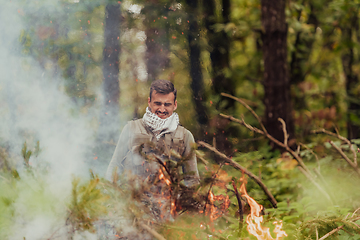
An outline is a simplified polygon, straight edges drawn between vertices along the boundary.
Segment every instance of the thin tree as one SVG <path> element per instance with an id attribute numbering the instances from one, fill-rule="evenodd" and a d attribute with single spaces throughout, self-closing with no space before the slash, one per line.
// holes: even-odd
<path id="1" fill-rule="evenodd" d="M 148 76 L 148 80 L 151 81 L 156 80 L 160 74 L 166 70 L 169 66 L 170 62 L 169 55 L 170 50 L 169 35 L 169 27 L 168 10 L 167 4 L 160 3 L 156 0 L 155 0 L 150 3 L 146 2 L 142 12 L 145 18 L 143 23 L 145 27 L 146 41 L 146 61 Z"/>
<path id="2" fill-rule="evenodd" d="M 360 137 L 360 105 L 358 89 L 359 81 L 358 75 L 354 69 L 359 63 L 359 57 L 356 50 L 356 46 L 360 41 L 359 21 L 358 12 L 358 7 L 352 4 L 346 3 L 345 6 L 347 10 L 347 17 L 341 20 L 342 40 L 344 48 L 341 58 L 346 81 L 346 88 L 348 104 L 347 119 L 347 131 L 348 139 L 356 139 Z M 353 36 L 357 36 L 354 39 Z"/>
<path id="3" fill-rule="evenodd" d="M 200 33 L 198 21 L 199 10 L 198 5 L 198 0 L 187 0 L 186 2 L 188 6 L 188 16 L 189 26 L 188 35 L 189 51 L 190 65 L 191 87 L 193 95 L 193 100 L 195 104 L 195 108 L 197 115 L 197 120 L 201 127 L 203 132 L 205 127 L 208 123 L 208 115 L 206 107 L 204 103 L 206 100 L 205 94 L 203 77 L 201 65 L 201 54 L 200 37 Z"/>
<path id="4" fill-rule="evenodd" d="M 230 71 L 230 67 L 229 50 L 231 41 L 225 30 L 215 31 L 215 24 L 219 23 L 225 25 L 230 22 L 230 8 L 231 10 L 230 0 L 222 0 L 221 3 L 220 11 L 217 11 L 217 5 L 215 0 L 211 0 L 207 1 L 203 1 L 204 16 L 207 33 L 212 71 L 212 85 L 213 91 L 216 95 L 221 96 L 221 100 L 216 105 L 219 112 L 226 112 L 231 111 L 234 107 L 234 101 L 225 98 L 220 95 L 223 92 L 233 95 L 235 95 L 235 85 L 231 78 L 227 75 L 225 73 Z M 216 118 L 214 123 L 212 123 L 216 129 L 216 139 L 217 147 L 220 151 L 228 153 L 231 151 L 231 144 L 227 139 L 228 135 L 227 128 L 228 122 L 222 119 Z M 216 14 L 217 12 L 221 12 L 221 14 Z"/>
<path id="5" fill-rule="evenodd" d="M 264 100 L 265 108 L 265 126 L 269 133 L 271 135 L 281 142 L 284 140 L 284 135 L 281 124 L 278 119 L 280 118 L 285 121 L 287 129 L 290 139 L 294 139 L 294 124 L 292 114 L 292 110 L 287 61 L 287 27 L 285 15 L 285 9 L 286 1 L 284 0 L 275 1 L 269 0 L 261 0 L 261 19 L 263 32 L 262 36 L 263 46 L 264 74 L 264 79 L 263 83 L 265 92 Z"/>
<path id="6" fill-rule="evenodd" d="M 116 3 L 114 4 L 108 4 L 106 7 L 106 13 L 104 35 L 105 45 L 103 55 L 103 82 L 105 105 L 107 110 L 109 110 L 108 114 L 118 108 L 119 98 L 120 93 L 119 82 L 119 64 L 120 42 L 120 4 Z"/>
<path id="7" fill-rule="evenodd" d="M 120 43 L 120 30 L 121 10 L 119 2 L 106 5 L 105 14 L 104 39 L 105 44 L 103 54 L 103 101 L 104 99 L 103 109 L 101 113 L 97 139 L 97 155 L 100 161 L 109 161 L 114 150 L 119 132 L 119 98 L 120 94 L 119 81 L 119 65 Z"/>

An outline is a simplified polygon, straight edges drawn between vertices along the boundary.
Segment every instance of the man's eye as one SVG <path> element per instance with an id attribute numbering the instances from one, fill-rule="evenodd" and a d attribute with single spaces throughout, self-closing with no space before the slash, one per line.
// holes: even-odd
<path id="1" fill-rule="evenodd" d="M 167 107 L 171 106 L 171 103 L 165 103 L 164 105 Z"/>
<path id="2" fill-rule="evenodd" d="M 159 102 L 155 102 L 155 105 L 159 106 L 163 105 Z"/>

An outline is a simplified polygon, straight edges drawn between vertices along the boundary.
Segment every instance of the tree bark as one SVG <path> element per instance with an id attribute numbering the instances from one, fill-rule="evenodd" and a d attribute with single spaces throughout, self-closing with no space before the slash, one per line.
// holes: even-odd
<path id="1" fill-rule="evenodd" d="M 108 162 L 114 152 L 117 139 L 119 135 L 120 124 L 119 113 L 119 98 L 120 94 L 119 73 L 120 36 L 120 29 L 121 11 L 120 4 L 116 3 L 117 4 L 107 4 L 105 12 L 104 40 L 105 44 L 103 54 L 103 108 L 100 115 L 98 132 L 96 142 L 95 155 L 98 157 L 97 162 Z"/>
<path id="2" fill-rule="evenodd" d="M 345 45 L 344 53 L 342 55 L 342 63 L 345 75 L 346 83 L 346 90 L 348 98 L 347 124 L 347 131 L 348 139 L 356 139 L 360 137 L 360 112 L 359 95 L 356 90 L 359 83 L 359 79 L 357 75 L 353 70 L 354 65 L 359 63 L 358 57 L 355 56 L 352 37 L 354 32 L 358 31 L 358 23 L 359 19 L 356 13 L 352 13 L 352 17 L 350 19 L 350 23 L 342 27 L 342 35 L 343 41 Z"/>
<path id="3" fill-rule="evenodd" d="M 152 3 L 144 7 L 143 12 L 146 19 L 144 20 L 146 39 L 146 62 L 148 74 L 148 81 L 153 81 L 158 79 L 158 76 L 168 68 L 170 63 L 169 54 L 170 50 L 169 35 L 169 19 L 167 18 L 168 12 L 168 8 L 163 6 L 164 5 L 159 5 L 157 1 L 152 1 Z"/>
<path id="4" fill-rule="evenodd" d="M 190 70 L 191 82 L 191 87 L 193 94 L 193 100 L 195 104 L 195 108 L 197 116 L 197 120 L 200 126 L 204 126 L 208 124 L 208 118 L 206 106 L 204 104 L 205 100 L 204 84 L 202 72 L 201 67 L 201 56 L 200 38 L 200 34 L 197 17 L 199 13 L 198 6 L 198 0 L 187 0 L 189 19 L 188 41 L 189 45 Z"/>
<path id="5" fill-rule="evenodd" d="M 220 93 L 225 92 L 229 94 L 234 95 L 235 86 L 233 82 L 230 78 L 225 75 L 225 72 L 229 70 L 230 66 L 229 60 L 229 56 L 230 40 L 225 31 L 223 30 L 216 32 L 213 26 L 217 23 L 225 24 L 229 23 L 230 7 L 230 0 L 222 0 L 222 19 L 217 21 L 216 18 L 215 11 L 216 5 L 214 0 L 210 0 L 208 1 L 204 1 L 205 21 L 205 25 L 207 29 L 208 34 L 208 43 L 210 47 L 210 55 L 212 70 L 212 79 L 213 89 L 215 93 L 220 95 Z M 230 108 L 234 106 L 234 101 L 230 100 L 224 108 Z"/>
<path id="6" fill-rule="evenodd" d="M 220 96 L 220 101 L 216 103 L 216 107 L 219 112 L 227 112 L 233 110 L 235 103 L 232 99 L 227 99 L 219 95 L 223 92 L 233 95 L 235 95 L 235 85 L 231 78 L 225 74 L 230 71 L 229 50 L 231 41 L 230 39 L 224 30 L 219 31 L 215 31 L 214 27 L 217 22 L 226 25 L 230 20 L 230 0 L 222 0 L 221 10 L 222 14 L 221 16 L 216 16 L 215 12 L 216 8 L 215 0 L 209 0 L 207 1 L 203 1 L 205 24 L 207 30 L 208 42 L 210 49 L 210 57 L 212 69 L 212 88 L 214 93 Z M 217 148 L 222 152 L 229 154 L 231 153 L 232 144 L 226 139 L 235 132 L 228 129 L 228 122 L 221 118 L 215 117 L 210 124 L 215 127 L 216 131 L 214 134 Z"/>
<path id="7" fill-rule="evenodd" d="M 298 31 L 296 35 L 296 39 L 294 45 L 294 49 L 291 54 L 290 69 L 290 85 L 297 87 L 298 84 L 304 81 L 307 73 L 306 64 L 308 62 L 310 55 L 312 51 L 312 47 L 315 40 L 315 35 L 318 24 L 317 13 L 322 10 L 317 8 L 309 1 L 310 13 L 306 24 L 312 25 L 313 28 L 310 34 L 303 30 Z M 294 99 L 294 109 L 300 111 L 308 108 L 307 104 L 305 100 L 304 94 L 298 95 L 293 95 Z M 299 21 L 303 10 L 298 10 L 298 19 Z"/>
<path id="8" fill-rule="evenodd" d="M 292 109 L 290 93 L 290 88 L 287 63 L 287 26 L 285 16 L 285 0 L 276 1 L 268 0 L 261 0 L 261 19 L 263 31 L 262 39 L 263 43 L 264 75 L 264 81 L 263 81 L 265 93 L 264 100 L 265 108 L 265 126 L 269 133 L 278 140 L 282 142 L 284 141 L 284 134 L 282 130 L 282 126 L 278 119 L 281 118 L 285 121 L 287 129 L 290 139 L 294 139 L 294 126 L 292 114 Z M 290 143 L 294 141 L 289 141 Z"/>
<path id="9" fill-rule="evenodd" d="M 121 17 L 120 8 L 120 4 L 110 4 L 106 6 L 106 13 L 104 35 L 105 41 L 105 45 L 103 55 L 104 62 L 103 65 L 103 69 L 104 85 L 103 83 L 105 101 L 105 105 L 110 111 L 114 110 L 111 108 L 118 108 L 119 98 L 120 94 L 119 81 L 119 64 L 120 42 L 120 15 Z"/>

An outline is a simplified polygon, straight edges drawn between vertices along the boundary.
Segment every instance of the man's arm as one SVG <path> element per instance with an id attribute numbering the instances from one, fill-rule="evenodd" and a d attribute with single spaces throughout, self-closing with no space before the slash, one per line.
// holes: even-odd
<path id="1" fill-rule="evenodd" d="M 188 156 L 191 155 L 189 159 L 184 163 L 183 167 L 183 171 L 185 175 L 185 177 L 184 181 L 186 186 L 190 187 L 198 185 L 200 183 L 200 179 L 198 170 L 197 165 L 196 155 L 192 148 L 195 143 L 194 138 L 191 132 L 187 130 L 186 130 L 184 142 L 185 146 L 184 156 Z"/>
<path id="2" fill-rule="evenodd" d="M 113 179 L 113 175 L 116 171 L 119 176 L 124 170 L 124 166 L 123 163 L 126 156 L 129 150 L 129 144 L 128 142 L 130 138 L 129 124 L 127 124 L 123 129 L 120 135 L 117 145 L 110 163 L 108 167 L 106 172 L 105 177 L 107 180 L 112 181 Z"/>

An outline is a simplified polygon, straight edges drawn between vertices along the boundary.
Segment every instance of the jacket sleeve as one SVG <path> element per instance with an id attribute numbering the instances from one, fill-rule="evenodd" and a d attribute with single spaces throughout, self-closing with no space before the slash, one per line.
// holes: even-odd
<path id="1" fill-rule="evenodd" d="M 195 186 L 200 184 L 200 179 L 198 170 L 197 165 L 197 163 L 195 151 L 193 151 L 193 146 L 195 143 L 194 138 L 191 132 L 187 130 L 186 131 L 184 142 L 185 146 L 184 157 L 185 157 L 189 156 L 188 160 L 184 163 L 183 167 L 183 171 L 185 175 L 184 181 L 186 186 L 189 187 Z"/>
<path id="2" fill-rule="evenodd" d="M 105 177 L 107 180 L 112 181 L 113 177 L 113 173 L 114 174 L 116 170 L 118 175 L 120 175 L 124 170 L 125 166 L 123 165 L 124 161 L 125 158 L 129 150 L 129 143 L 130 135 L 129 124 L 125 125 L 121 133 L 115 150 L 110 163 L 108 167 L 106 172 Z"/>

